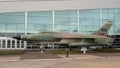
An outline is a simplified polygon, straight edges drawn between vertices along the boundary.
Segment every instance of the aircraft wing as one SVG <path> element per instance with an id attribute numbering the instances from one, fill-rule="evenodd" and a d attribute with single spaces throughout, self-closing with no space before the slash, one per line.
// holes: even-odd
<path id="1" fill-rule="evenodd" d="M 59 35 L 54 37 L 57 38 L 74 38 L 79 39 L 77 38 L 81 39 L 79 38 L 84 39 L 92 39 L 101 38 L 99 39 L 104 38 L 109 38 L 105 36 L 90 35 L 86 35 L 80 34 L 81 35 L 77 34 L 63 34 L 65 35 Z"/>
<path id="2" fill-rule="evenodd" d="M 83 46 L 96 45 L 100 45 L 98 44 L 102 45 L 100 44 L 106 44 L 106 41 L 103 40 L 110 38 L 108 37 L 103 36 L 99 36 L 95 35 L 97 36 L 93 35 L 64 35 L 62 36 L 56 36 L 56 38 L 61 38 L 61 41 L 57 43 L 62 44 L 68 44 L 70 46 Z"/>
<path id="3" fill-rule="evenodd" d="M 70 43 L 69 46 L 86 46 L 97 45 L 96 43 L 90 42 L 73 42 L 75 43 Z"/>

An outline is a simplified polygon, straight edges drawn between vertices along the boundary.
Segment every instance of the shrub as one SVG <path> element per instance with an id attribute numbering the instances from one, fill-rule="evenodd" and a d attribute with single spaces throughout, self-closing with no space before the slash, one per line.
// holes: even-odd
<path id="1" fill-rule="evenodd" d="M 15 55 L 22 54 L 26 51 L 22 50 L 0 50 L 0 55 Z"/>

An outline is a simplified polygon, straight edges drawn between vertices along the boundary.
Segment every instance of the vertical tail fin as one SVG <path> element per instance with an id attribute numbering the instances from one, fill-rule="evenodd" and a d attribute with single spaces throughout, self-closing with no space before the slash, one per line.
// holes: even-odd
<path id="1" fill-rule="evenodd" d="M 93 35 L 102 35 L 106 36 L 107 35 L 110 28 L 112 24 L 112 21 L 108 21 L 107 23 L 98 30 L 94 32 L 93 31 Z"/>

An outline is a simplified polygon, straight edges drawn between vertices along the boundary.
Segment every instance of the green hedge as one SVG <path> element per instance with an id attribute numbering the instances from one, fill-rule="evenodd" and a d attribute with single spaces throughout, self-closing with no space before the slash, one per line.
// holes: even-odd
<path id="1" fill-rule="evenodd" d="M 0 50 L 0 55 L 17 55 L 22 54 L 26 51 L 22 50 Z"/>
<path id="2" fill-rule="evenodd" d="M 118 50 L 110 48 L 105 48 L 101 49 L 94 49 L 93 51 L 97 52 L 106 53 L 113 53 L 118 52 L 116 53 L 120 52 L 120 50 Z"/>

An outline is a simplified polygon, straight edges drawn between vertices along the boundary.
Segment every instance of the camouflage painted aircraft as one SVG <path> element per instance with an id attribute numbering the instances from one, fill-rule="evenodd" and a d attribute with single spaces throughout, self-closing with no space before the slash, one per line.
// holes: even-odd
<path id="1" fill-rule="evenodd" d="M 81 46 L 83 47 L 88 46 L 103 45 L 112 45 L 113 41 L 113 39 L 107 36 L 108 34 L 108 32 L 112 24 L 111 20 L 110 22 L 109 20 L 107 23 L 98 30 L 92 33 L 92 35 L 78 34 L 71 33 L 59 32 L 41 32 L 34 34 L 23 35 L 14 37 L 13 38 L 26 41 L 30 41 L 39 43 L 46 42 L 52 42 L 58 44 L 66 44 L 70 46 Z"/>

